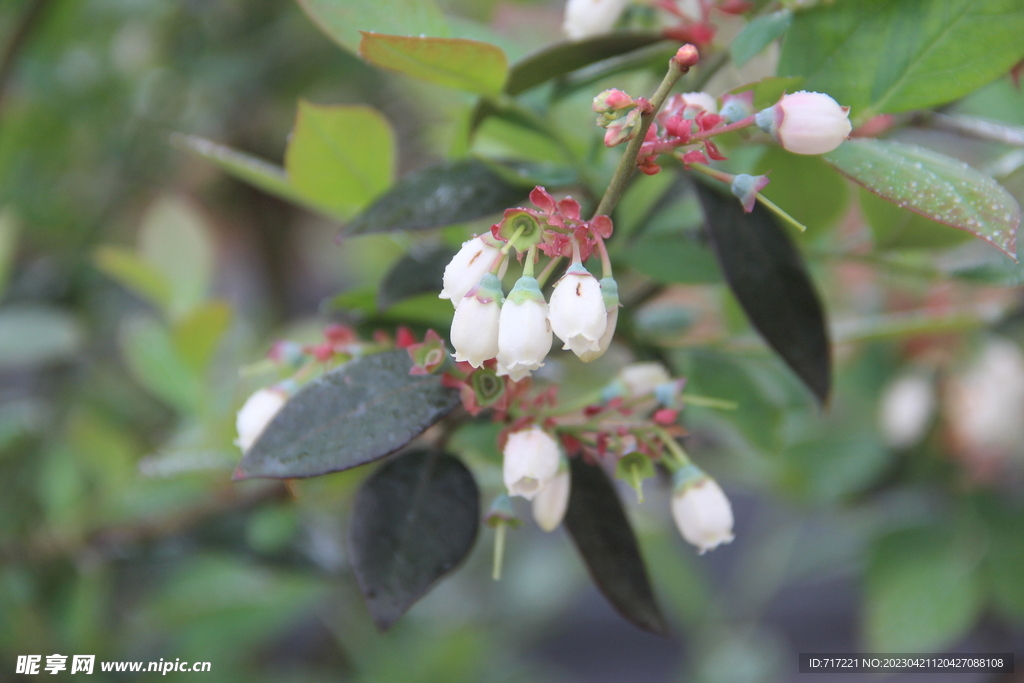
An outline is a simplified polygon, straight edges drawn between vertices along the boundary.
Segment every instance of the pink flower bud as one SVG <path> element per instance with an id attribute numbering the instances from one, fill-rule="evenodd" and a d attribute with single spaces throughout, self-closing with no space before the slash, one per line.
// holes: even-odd
<path id="1" fill-rule="evenodd" d="M 630 0 L 568 0 L 565 10 L 565 15 L 562 30 L 565 35 L 572 40 L 579 40 L 611 31 Z"/>
<path id="2" fill-rule="evenodd" d="M 577 261 L 572 264 L 555 286 L 551 296 L 549 308 L 549 318 L 553 332 L 564 342 L 563 349 L 571 349 L 577 356 L 581 356 L 587 352 L 599 350 L 599 343 L 607 328 L 608 317 L 600 283 Z"/>
<path id="3" fill-rule="evenodd" d="M 474 367 L 480 367 L 485 361 L 495 357 L 498 352 L 498 329 L 501 306 L 501 285 L 497 277 L 491 273 L 486 273 L 481 279 L 479 284 L 460 301 L 456 309 L 451 328 L 450 339 L 455 350 L 455 360 L 468 362 Z"/>
<path id="4" fill-rule="evenodd" d="M 676 54 L 673 59 L 681 67 L 688 68 L 697 64 L 700 56 L 697 47 L 691 44 L 685 44 L 678 49 Z"/>
<path id="5" fill-rule="evenodd" d="M 519 381 L 541 366 L 552 345 L 552 333 L 548 318 L 548 308 L 535 277 L 523 275 L 516 284 L 501 308 L 498 333 L 498 376 L 508 376 L 514 381 Z"/>
<path id="6" fill-rule="evenodd" d="M 731 542 L 734 538 L 733 530 L 734 519 L 730 503 L 719 485 L 696 466 L 688 465 L 675 473 L 675 488 L 671 505 L 673 517 L 678 529 L 685 540 L 698 548 L 701 554 L 722 544 Z"/>
<path id="7" fill-rule="evenodd" d="M 848 117 L 849 108 L 840 106 L 835 100 L 826 94 L 802 91 L 783 96 L 778 103 L 757 113 L 756 122 L 759 127 L 773 136 L 786 150 L 799 154 L 823 154 L 835 149 L 845 140 L 852 130 Z"/>
<path id="8" fill-rule="evenodd" d="M 521 496 L 529 500 L 545 489 L 558 473 L 562 456 L 558 445 L 554 438 L 538 426 L 534 426 L 510 434 L 503 451 L 503 480 L 510 496 Z"/>
<path id="9" fill-rule="evenodd" d="M 288 394 L 282 389 L 277 387 L 259 389 L 249 397 L 237 413 L 236 422 L 237 439 L 235 443 L 244 453 L 252 446 L 272 420 L 288 400 Z"/>
<path id="10" fill-rule="evenodd" d="M 592 108 L 595 113 L 606 113 L 627 108 L 634 105 L 634 99 L 623 91 L 616 89 L 610 89 L 602 92 L 593 99 Z"/>
<path id="11" fill-rule="evenodd" d="M 532 502 L 532 509 L 534 518 L 538 525 L 546 532 L 551 532 L 559 526 L 564 518 L 566 512 L 571 491 L 571 479 L 568 464 L 563 457 L 558 473 L 547 484 L 544 489 L 537 493 Z"/>
<path id="12" fill-rule="evenodd" d="M 497 241 L 490 236 L 481 235 L 465 242 L 462 247 L 445 268 L 442 290 L 438 298 L 450 299 L 455 307 L 463 299 L 468 291 L 478 283 L 483 275 L 488 272 L 500 251 Z"/>
<path id="13" fill-rule="evenodd" d="M 608 147 L 613 147 L 631 139 L 636 136 L 640 129 L 641 125 L 641 115 L 637 109 L 632 109 L 626 116 L 607 123 L 604 144 Z"/>

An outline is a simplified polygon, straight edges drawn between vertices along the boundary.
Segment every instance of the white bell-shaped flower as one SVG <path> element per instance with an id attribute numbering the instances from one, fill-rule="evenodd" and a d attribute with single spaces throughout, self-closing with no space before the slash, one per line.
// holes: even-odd
<path id="1" fill-rule="evenodd" d="M 557 475 L 562 457 L 559 446 L 553 437 L 538 426 L 534 426 L 509 434 L 503 453 L 503 480 L 510 496 L 519 496 L 531 500 L 547 486 Z"/>
<path id="2" fill-rule="evenodd" d="M 880 399 L 878 416 L 880 430 L 887 445 L 894 448 L 906 448 L 917 444 L 925 436 L 936 409 L 936 391 L 930 377 L 925 373 L 915 372 L 903 375 L 892 382 L 885 388 Z"/>
<path id="3" fill-rule="evenodd" d="M 465 296 L 490 269 L 500 252 L 500 243 L 487 233 L 471 239 L 463 243 L 462 247 L 445 268 L 443 279 L 443 288 L 438 297 L 450 300 L 456 308 Z"/>
<path id="4" fill-rule="evenodd" d="M 571 349 L 578 357 L 589 351 L 596 351 L 600 349 L 600 341 L 607 328 L 608 318 L 600 285 L 597 279 L 586 270 L 580 262 L 574 262 L 554 287 L 549 306 L 549 318 L 553 332 L 564 342 L 563 349 Z"/>
<path id="5" fill-rule="evenodd" d="M 548 317 L 548 308 L 536 279 L 532 276 L 524 275 L 518 280 L 501 308 L 498 331 L 497 372 L 499 376 L 507 375 L 514 381 L 519 381 L 541 366 L 551 347 L 553 337 Z"/>
<path id="6" fill-rule="evenodd" d="M 551 532 L 561 524 L 566 512 L 571 490 L 571 478 L 567 461 L 563 457 L 558 472 L 532 500 L 532 510 L 535 521 L 545 532 Z"/>
<path id="7" fill-rule="evenodd" d="M 608 32 L 612 30 L 630 0 L 567 0 L 562 30 L 565 35 L 572 40 L 579 40 Z"/>
<path id="8" fill-rule="evenodd" d="M 243 452 L 249 449 L 288 400 L 288 394 L 282 389 L 277 387 L 259 389 L 249 397 L 238 412 L 236 418 L 236 426 L 237 436 L 235 443 Z"/>
<path id="9" fill-rule="evenodd" d="M 848 116 L 849 108 L 841 106 L 828 94 L 802 91 L 785 95 L 774 105 L 757 113 L 756 122 L 759 127 L 773 136 L 786 150 L 799 154 L 813 155 L 826 153 L 835 149 L 847 138 L 852 129 Z"/>
<path id="10" fill-rule="evenodd" d="M 601 336 L 597 344 L 597 348 L 588 350 L 578 356 L 582 362 L 590 362 L 602 356 L 609 347 L 615 332 L 618 316 L 619 303 L 617 282 L 609 276 L 601 279 L 600 284 L 607 315 L 605 332 Z"/>
<path id="11" fill-rule="evenodd" d="M 651 393 L 659 386 L 671 382 L 672 378 L 668 371 L 660 362 L 642 362 L 628 365 L 620 371 L 619 378 L 626 388 L 629 397 L 636 397 Z"/>
<path id="12" fill-rule="evenodd" d="M 722 544 L 731 542 L 734 538 L 733 529 L 734 519 L 730 503 L 719 485 L 696 466 L 688 465 L 675 473 L 675 487 L 671 505 L 673 517 L 678 529 L 685 540 L 698 548 L 701 554 Z"/>
<path id="13" fill-rule="evenodd" d="M 485 361 L 495 357 L 498 352 L 498 334 L 502 295 L 500 282 L 495 274 L 486 273 L 477 285 L 458 303 L 451 327 L 450 339 L 455 351 L 455 361 L 467 361 L 474 367 L 480 367 Z"/>

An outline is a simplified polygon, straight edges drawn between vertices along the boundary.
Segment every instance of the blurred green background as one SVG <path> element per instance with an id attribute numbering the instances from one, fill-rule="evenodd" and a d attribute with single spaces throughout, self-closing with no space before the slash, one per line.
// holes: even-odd
<path id="1" fill-rule="evenodd" d="M 669 286 L 631 316 L 632 349 L 620 348 L 589 374 L 564 362 L 566 389 L 608 380 L 629 357 L 658 358 L 689 378 L 695 392 L 740 401 L 737 412 L 687 408 L 690 452 L 726 486 L 737 513 L 737 541 L 700 558 L 678 537 L 668 517 L 668 483 L 655 485 L 643 506 L 625 492 L 654 581 L 678 637 L 667 641 L 632 629 L 598 595 L 563 531 L 547 535 L 528 525 L 511 535 L 503 581 L 490 580 L 490 530 L 484 530 L 470 559 L 385 636 L 375 633 L 346 564 L 345 523 L 352 492 L 368 468 L 293 483 L 229 481 L 239 455 L 233 444 L 234 413 L 247 394 L 270 380 L 238 369 L 260 361 L 274 339 L 312 340 L 330 319 L 392 329 L 403 314 L 357 317 L 322 305 L 336 293 L 373 290 L 400 255 L 428 237 L 368 236 L 336 242 L 337 225 L 243 184 L 172 144 L 172 133 L 196 134 L 271 160 L 280 161 L 300 97 L 319 104 L 366 103 L 381 111 L 396 130 L 400 174 L 445 155 L 458 135 L 451 111 L 466 104 L 371 67 L 329 42 L 293 2 L 265 0 L 7 0 L 0 4 L 0 44 L 6 47 L 0 94 L 0 680 L 12 680 L 18 654 L 95 654 L 98 660 L 186 659 L 212 662 L 211 681 L 506 681 L 746 683 L 795 680 L 797 651 L 1009 652 L 1024 643 L 1024 340 L 1017 272 L 950 229 L 905 214 L 849 186 L 819 160 L 759 149 L 733 157 L 736 165 L 774 172 L 767 194 L 813 229 L 801 240 L 836 327 L 837 391 L 829 410 L 820 413 L 786 369 L 757 343 L 715 273 L 698 260 L 682 275 L 663 259 L 689 255 L 669 234 L 696 215 L 692 196 L 655 205 L 667 186 L 657 177 L 628 195 L 616 219 L 620 227 L 645 217 L 643 238 L 619 255 L 637 288 L 649 279 Z M 450 1 L 447 10 L 490 23 L 521 51 L 557 37 L 560 4 Z M 900 135 L 990 169 L 1021 199 L 1024 185 L 1019 149 L 921 128 Z M 1007 77 L 954 105 L 954 110 L 1024 126 L 1024 99 Z M 489 473 L 491 430 L 477 426 L 456 435 L 455 448 L 475 468 Z M 450 309 L 419 302 L 416 321 L 443 329 Z M 586 95 L 564 103 L 565 121 L 589 121 Z M 717 95 L 745 78 L 733 68 L 708 89 Z M 483 136 L 479 149 L 508 144 L 497 129 Z M 475 225 L 449 228 L 443 237 L 457 244 Z M 519 151 L 543 160 L 551 152 L 522 145 Z M 581 125 L 570 134 L 586 141 L 596 132 Z M 1019 680 L 966 674 L 949 680 Z"/>

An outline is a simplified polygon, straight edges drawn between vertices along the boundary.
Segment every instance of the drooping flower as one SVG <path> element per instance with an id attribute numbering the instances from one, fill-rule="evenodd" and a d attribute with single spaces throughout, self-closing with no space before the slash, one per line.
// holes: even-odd
<path id="1" fill-rule="evenodd" d="M 544 531 L 551 532 L 559 526 L 564 518 L 567 509 L 571 488 L 571 479 L 567 461 L 562 457 L 558 472 L 547 484 L 544 489 L 537 493 L 532 502 L 532 510 L 535 521 Z"/>
<path id="2" fill-rule="evenodd" d="M 671 382 L 672 378 L 668 371 L 660 362 L 642 362 L 631 364 L 622 369 L 619 374 L 619 379 L 625 385 L 628 397 L 637 397 L 653 392 L 657 387 Z"/>
<path id="3" fill-rule="evenodd" d="M 934 415 L 936 407 L 936 392 L 931 379 L 925 374 L 917 372 L 906 374 L 891 382 L 883 392 L 879 404 L 878 414 L 880 430 L 888 446 L 895 448 L 906 448 L 919 442 L 924 436 Z"/>
<path id="4" fill-rule="evenodd" d="M 733 540 L 733 513 L 728 499 L 717 482 L 692 464 L 679 469 L 674 476 L 674 491 L 671 505 L 673 517 L 678 529 L 685 540 L 698 548 L 701 554 Z"/>
<path id="5" fill-rule="evenodd" d="M 567 270 L 553 290 L 549 306 L 549 318 L 553 332 L 564 342 L 563 349 L 571 349 L 578 357 L 589 351 L 595 351 L 600 349 L 600 341 L 607 329 L 608 317 L 599 281 L 577 260 Z"/>
<path id="6" fill-rule="evenodd" d="M 559 446 L 553 437 L 538 426 L 534 425 L 528 428 L 510 434 L 503 451 L 503 480 L 510 496 L 520 496 L 530 500 L 546 488 L 558 473 L 561 457 Z"/>
<path id="7" fill-rule="evenodd" d="M 524 275 L 516 283 L 502 307 L 499 320 L 497 361 L 499 376 L 507 375 L 514 381 L 519 381 L 541 366 L 551 347 L 552 333 L 548 317 L 548 308 L 536 279 L 531 276 Z"/>
<path id="8" fill-rule="evenodd" d="M 564 21 L 562 28 L 564 34 L 572 40 L 579 40 L 611 31 L 630 0 L 569 0 L 566 4 Z"/>
<path id="9" fill-rule="evenodd" d="M 236 422 L 237 437 L 235 443 L 243 452 L 248 450 L 255 442 L 288 400 L 288 393 L 280 387 L 271 387 L 258 390 L 249 397 L 237 413 Z"/>
<path id="10" fill-rule="evenodd" d="M 445 268 L 442 290 L 438 297 L 450 300 L 456 308 L 468 291 L 474 287 L 489 270 L 500 251 L 500 243 L 491 236 L 485 234 L 473 238 L 463 243 L 462 247 Z"/>
<path id="11" fill-rule="evenodd" d="M 619 302 L 617 282 L 610 276 L 604 278 L 599 282 L 607 315 L 605 331 L 598 340 L 597 348 L 588 350 L 578 356 L 582 362 L 590 362 L 602 356 L 608 349 L 615 332 L 618 316 Z"/>
<path id="12" fill-rule="evenodd" d="M 841 106 L 827 94 L 803 91 L 785 95 L 776 104 L 757 113 L 756 122 L 761 129 L 770 134 L 787 150 L 799 154 L 813 155 L 826 153 L 835 149 L 846 139 L 852 129 L 848 116 L 849 108 Z"/>
<path id="13" fill-rule="evenodd" d="M 497 276 L 491 273 L 486 273 L 479 282 L 459 303 L 456 309 L 451 328 L 450 338 L 455 351 L 455 360 L 468 362 L 477 369 L 487 360 L 495 357 L 498 352 L 499 319 L 502 299 L 501 285 Z"/>

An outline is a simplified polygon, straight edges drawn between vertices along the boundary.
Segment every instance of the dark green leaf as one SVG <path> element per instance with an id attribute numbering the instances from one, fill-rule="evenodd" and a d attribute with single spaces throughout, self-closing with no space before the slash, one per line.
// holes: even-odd
<path id="1" fill-rule="evenodd" d="M 348 224 L 345 235 L 402 230 L 419 230 L 445 226 L 496 214 L 525 200 L 530 192 L 527 188 L 512 185 L 501 178 L 483 162 L 475 159 L 465 159 L 457 161 L 442 162 L 409 174 L 401 179 L 388 191 Z"/>
<path id="2" fill-rule="evenodd" d="M 359 31 L 370 31 L 398 35 L 420 35 L 447 36 L 449 32 L 447 21 L 434 0 L 398 0 L 386 3 L 379 0 L 298 0 L 300 6 L 319 28 L 336 43 L 354 53 L 357 51 L 361 36 Z"/>
<path id="3" fill-rule="evenodd" d="M 730 54 L 733 62 L 738 67 L 743 65 L 763 50 L 772 42 L 783 35 L 789 29 L 793 19 L 793 12 L 787 8 L 758 17 L 747 24 L 732 42 L 730 48 Z"/>
<path id="4" fill-rule="evenodd" d="M 448 247 L 435 245 L 426 249 L 414 250 L 399 259 L 384 278 L 377 292 L 377 306 L 380 311 L 386 309 L 395 303 L 415 295 L 432 292 L 436 294 L 440 292 L 443 282 L 444 270 L 455 254 L 455 250 Z"/>
<path id="5" fill-rule="evenodd" d="M 786 39 L 777 73 L 806 76 L 805 88 L 830 93 L 840 104 L 852 107 L 856 119 L 863 120 L 877 113 L 892 113 L 924 108 L 955 100 L 1003 74 L 1024 56 L 1024 6 L 1017 0 L 866 0 L 823 5 L 797 14 Z"/>
<path id="6" fill-rule="evenodd" d="M 688 239 L 680 235 L 644 235 L 622 253 L 620 258 L 627 264 L 656 281 L 664 284 L 677 283 L 696 284 L 721 282 L 721 274 L 713 255 L 707 246 Z"/>
<path id="7" fill-rule="evenodd" d="M 349 525 L 349 539 L 353 570 L 370 612 L 379 629 L 387 630 L 439 579 L 460 563 L 469 552 L 477 536 L 480 514 L 478 487 L 468 469 L 456 457 L 440 452 L 414 451 L 386 463 L 367 479 L 358 492 Z"/>
<path id="8" fill-rule="evenodd" d="M 327 373 L 301 389 L 274 418 L 243 458 L 236 471 L 235 478 L 300 478 L 349 469 L 375 460 L 399 449 L 453 409 L 459 402 L 458 391 L 443 387 L 438 376 L 409 376 L 412 364 L 407 352 L 400 349 L 356 359 Z"/>
<path id="9" fill-rule="evenodd" d="M 927 149 L 889 140 L 853 139 L 823 157 L 841 172 L 881 197 L 938 222 L 965 230 L 992 244 L 1016 260 L 1016 234 L 1021 221 L 1021 208 L 1009 192 L 990 177 L 957 160 Z"/>
<path id="10" fill-rule="evenodd" d="M 786 93 L 799 90 L 805 79 L 799 76 L 789 77 L 783 77 L 769 76 L 752 83 L 746 84 L 732 89 L 728 93 L 735 94 L 753 90 L 754 95 L 753 102 L 755 109 L 761 109 L 772 106 Z"/>
<path id="11" fill-rule="evenodd" d="M 977 618 L 982 605 L 976 556 L 969 544 L 951 538 L 944 528 L 920 528 L 897 532 L 883 538 L 875 547 L 866 576 L 866 592 L 865 639 L 869 649 L 884 652 L 918 652 L 941 651 L 965 635 Z"/>
<path id="12" fill-rule="evenodd" d="M 441 38 L 421 36 L 397 36 L 363 31 L 359 49 L 360 56 L 378 66 L 441 85 L 485 95 L 497 95 L 501 93 L 508 71 L 507 61 L 504 53 L 500 48 L 485 42 L 460 38 Z"/>
<path id="13" fill-rule="evenodd" d="M 728 284 L 754 327 L 823 404 L 827 402 L 831 385 L 831 350 L 823 309 L 801 256 L 772 214 L 759 203 L 750 214 L 745 213 L 736 198 L 724 196 L 700 184 L 694 184 L 704 210 L 709 237 Z"/>
<path id="14" fill-rule="evenodd" d="M 571 459 L 571 495 L 564 523 L 584 560 L 596 585 L 620 614 L 639 628 L 662 635 L 668 635 L 669 628 L 656 602 L 638 544 L 614 487 L 599 466 L 588 464 L 578 457 Z"/>
<path id="15" fill-rule="evenodd" d="M 651 44 L 663 40 L 663 35 L 655 32 L 616 32 L 578 41 L 564 41 L 550 45 L 527 56 L 513 64 L 505 88 L 506 93 L 514 95 L 554 78 L 604 59 L 625 53 Z"/>

